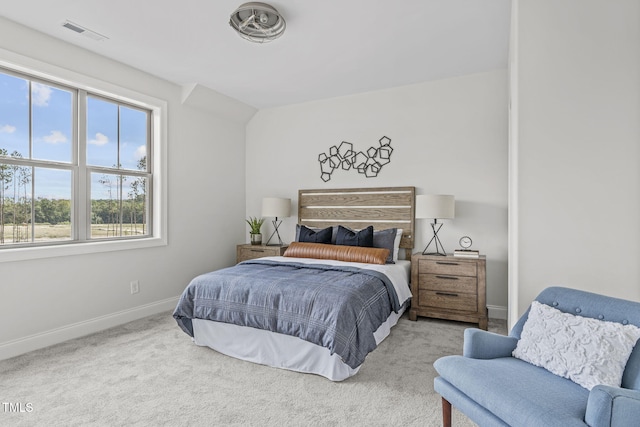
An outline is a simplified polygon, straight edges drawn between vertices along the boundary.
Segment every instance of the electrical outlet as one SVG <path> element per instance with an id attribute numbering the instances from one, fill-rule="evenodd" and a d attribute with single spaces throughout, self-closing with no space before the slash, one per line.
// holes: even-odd
<path id="1" fill-rule="evenodd" d="M 137 280 L 133 281 L 131 281 L 130 284 L 131 294 L 134 294 L 139 293 L 139 281 Z"/>

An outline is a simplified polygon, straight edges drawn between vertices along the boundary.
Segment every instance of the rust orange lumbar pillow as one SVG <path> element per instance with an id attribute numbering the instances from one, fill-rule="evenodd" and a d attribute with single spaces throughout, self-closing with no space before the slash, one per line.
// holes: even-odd
<path id="1" fill-rule="evenodd" d="M 291 242 L 283 256 L 287 257 L 327 259 L 350 262 L 355 262 L 375 264 L 385 264 L 390 251 L 384 248 L 362 247 L 327 244 L 300 242 Z"/>

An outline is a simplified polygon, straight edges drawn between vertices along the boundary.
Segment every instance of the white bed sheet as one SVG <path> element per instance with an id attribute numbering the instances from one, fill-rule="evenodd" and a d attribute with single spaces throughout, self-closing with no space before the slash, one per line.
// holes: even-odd
<path id="1" fill-rule="evenodd" d="M 206 346 L 226 355 L 240 359 L 273 367 L 301 372 L 321 375 L 333 381 L 341 381 L 354 375 L 359 371 L 360 367 L 352 368 L 345 364 L 337 354 L 331 354 L 328 349 L 292 336 L 254 328 L 200 319 L 193 319 L 194 343 L 200 346 Z M 410 261 L 400 260 L 395 264 L 390 264 L 374 269 L 385 273 L 395 285 L 401 304 L 411 295 L 409 288 Z M 396 325 L 404 310 L 403 308 L 399 313 L 392 312 L 386 321 L 373 333 L 377 345 L 388 336 L 392 327 Z M 268 257 L 288 262 L 327 263 L 327 260 L 319 260 L 279 257 Z M 372 268 L 372 264 L 348 263 L 341 263 L 363 267 Z"/>

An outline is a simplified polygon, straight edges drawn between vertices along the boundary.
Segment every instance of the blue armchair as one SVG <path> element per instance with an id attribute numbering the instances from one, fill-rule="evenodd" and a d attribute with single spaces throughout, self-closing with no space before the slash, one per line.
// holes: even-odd
<path id="1" fill-rule="evenodd" d="M 621 388 L 597 385 L 590 391 L 575 383 L 512 356 L 528 316 L 528 310 L 514 326 L 509 336 L 504 336 L 477 329 L 466 329 L 464 336 L 463 356 L 447 356 L 439 359 L 433 364 L 440 376 L 434 379 L 434 388 L 442 397 L 443 423 L 445 427 L 451 427 L 451 404 L 481 426 L 560 426 L 564 427 L 581 426 L 601 427 L 606 426 L 640 426 L 640 344 L 634 348 L 624 370 Z M 640 303 L 633 302 L 582 291 L 552 286 L 539 294 L 536 300 L 567 313 L 577 314 L 581 316 L 640 326 Z"/>

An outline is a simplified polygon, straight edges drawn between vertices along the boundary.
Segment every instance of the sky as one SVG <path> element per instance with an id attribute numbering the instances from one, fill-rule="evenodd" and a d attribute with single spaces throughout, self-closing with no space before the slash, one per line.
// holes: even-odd
<path id="1" fill-rule="evenodd" d="M 29 158 L 29 140 L 30 128 L 32 133 L 32 159 L 72 163 L 73 93 L 68 90 L 35 82 L 31 83 L 31 121 L 29 102 L 29 82 L 24 79 L 0 72 L 0 149 L 5 149 L 10 154 L 17 150 L 24 158 Z M 118 153 L 121 169 L 137 170 L 137 162 L 146 155 L 147 119 L 145 112 L 117 104 L 101 98 L 89 96 L 87 100 L 87 166 L 114 167 L 118 162 Z M 67 170 L 35 169 L 35 197 L 58 198 L 70 199 L 71 191 L 71 173 Z M 92 174 L 92 198 L 108 198 L 108 189 L 97 181 L 103 178 L 103 174 Z"/>

